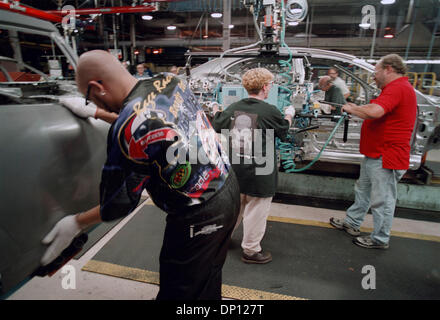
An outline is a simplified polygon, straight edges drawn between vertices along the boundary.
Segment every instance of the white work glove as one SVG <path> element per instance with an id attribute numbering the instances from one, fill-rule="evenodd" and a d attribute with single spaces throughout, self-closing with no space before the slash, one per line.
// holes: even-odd
<path id="1" fill-rule="evenodd" d="M 295 115 L 295 109 L 291 104 L 290 106 L 285 109 L 284 108 L 284 112 L 285 116 L 291 115 L 290 116 L 293 118 Z"/>
<path id="2" fill-rule="evenodd" d="M 332 109 L 332 106 L 328 104 L 320 103 L 320 108 L 324 114 L 330 114 Z"/>
<path id="3" fill-rule="evenodd" d="M 63 250 L 67 248 L 75 237 L 77 235 L 81 232 L 81 229 L 77 222 L 76 215 L 70 215 L 61 219 L 54 227 L 46 236 L 42 241 L 42 243 L 49 246 L 47 249 L 40 262 L 44 266 L 50 263 L 55 259 L 61 254 Z"/>
<path id="4" fill-rule="evenodd" d="M 75 114 L 81 117 L 86 118 L 91 117 L 95 117 L 97 109 L 97 107 L 94 103 L 90 103 L 86 105 L 85 100 L 84 98 L 80 97 L 63 97 L 59 98 L 60 103 L 62 104 L 69 109 Z"/>

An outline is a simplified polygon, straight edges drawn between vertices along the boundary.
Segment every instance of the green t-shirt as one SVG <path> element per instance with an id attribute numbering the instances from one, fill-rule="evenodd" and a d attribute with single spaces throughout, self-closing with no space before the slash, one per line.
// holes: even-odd
<path id="1" fill-rule="evenodd" d="M 334 85 L 332 85 L 329 90 L 328 89 L 325 93 L 325 101 L 334 102 L 334 103 L 343 104 L 341 105 L 346 104 L 346 101 L 344 97 L 340 88 Z M 337 106 L 336 109 L 331 111 L 331 114 L 337 114 L 337 115 L 341 114 L 341 107 Z"/>
<path id="2" fill-rule="evenodd" d="M 212 125 L 217 132 L 221 132 L 222 129 L 228 129 L 230 133 L 229 142 L 229 151 L 230 161 L 238 179 L 241 193 L 257 197 L 272 197 L 276 192 L 278 168 L 275 147 L 275 137 L 284 140 L 288 133 L 289 123 L 275 106 L 254 98 L 246 98 L 230 105 L 225 111 L 216 113 L 212 121 Z"/>

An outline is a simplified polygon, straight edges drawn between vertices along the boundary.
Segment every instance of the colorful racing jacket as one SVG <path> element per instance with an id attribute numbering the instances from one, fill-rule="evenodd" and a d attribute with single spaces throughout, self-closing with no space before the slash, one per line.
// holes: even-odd
<path id="1" fill-rule="evenodd" d="M 107 144 L 107 159 L 102 172 L 100 191 L 101 216 L 103 221 L 109 221 L 126 215 L 135 209 L 140 199 L 142 191 L 146 189 L 155 204 L 169 214 L 178 214 L 186 211 L 189 207 L 200 204 L 210 199 L 223 185 L 231 169 L 227 155 L 223 150 L 217 135 L 195 97 L 184 81 L 168 73 L 149 79 L 139 81 L 124 101 L 124 106 L 117 119 L 110 128 Z"/>

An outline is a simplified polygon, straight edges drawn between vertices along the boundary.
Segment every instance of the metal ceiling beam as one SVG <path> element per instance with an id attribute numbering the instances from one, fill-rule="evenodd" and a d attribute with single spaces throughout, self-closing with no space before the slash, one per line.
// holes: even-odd
<path id="1" fill-rule="evenodd" d="M 62 21 L 62 17 L 61 16 L 49 13 L 42 10 L 37 9 L 20 4 L 17 2 L 10 3 L 8 2 L 0 2 L 0 9 L 13 12 L 32 17 L 41 19 L 47 21 L 58 23 Z"/>
<path id="2" fill-rule="evenodd" d="M 167 38 L 136 41 L 137 47 L 178 47 L 201 46 L 216 46 L 221 47 L 223 43 L 223 38 L 194 39 L 187 38 L 185 39 L 179 38 L 174 38 L 166 39 Z M 355 37 L 349 38 L 311 38 L 311 47 L 320 48 L 330 48 L 334 47 L 342 50 L 344 47 L 368 49 L 369 53 L 370 43 L 363 38 Z M 405 48 L 406 42 L 404 41 L 394 41 L 392 46 L 388 39 L 379 38 L 377 41 L 376 49 L 384 49 L 391 50 L 394 48 Z M 286 37 L 286 41 L 287 45 L 295 47 L 307 45 L 307 37 Z M 247 45 L 253 43 L 255 40 L 245 37 L 231 37 L 231 46 L 234 47 Z M 426 48 L 427 41 L 425 39 L 417 39 L 412 46 L 415 48 Z M 83 45 L 89 48 L 102 46 L 102 44 L 87 43 Z M 128 41 L 120 41 L 119 46 L 130 46 L 132 42 Z"/>
<path id="3" fill-rule="evenodd" d="M 77 15 L 106 14 L 127 13 L 139 13 L 152 12 L 157 11 L 156 6 L 146 5 L 148 6 L 141 5 L 143 6 L 125 6 L 111 7 L 93 8 L 75 9 L 74 12 Z M 48 10 L 47 13 L 54 15 L 58 15 L 63 16 L 68 14 L 69 12 L 65 10 Z"/>

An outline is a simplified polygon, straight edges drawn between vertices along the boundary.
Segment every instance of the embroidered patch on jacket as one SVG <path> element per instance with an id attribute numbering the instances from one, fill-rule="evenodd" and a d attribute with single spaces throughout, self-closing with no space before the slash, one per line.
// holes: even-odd
<path id="1" fill-rule="evenodd" d="M 180 188 L 185 185 L 189 178 L 191 173 L 191 165 L 188 161 L 186 164 L 182 164 L 178 166 L 171 176 L 171 186 L 176 189 Z"/>

